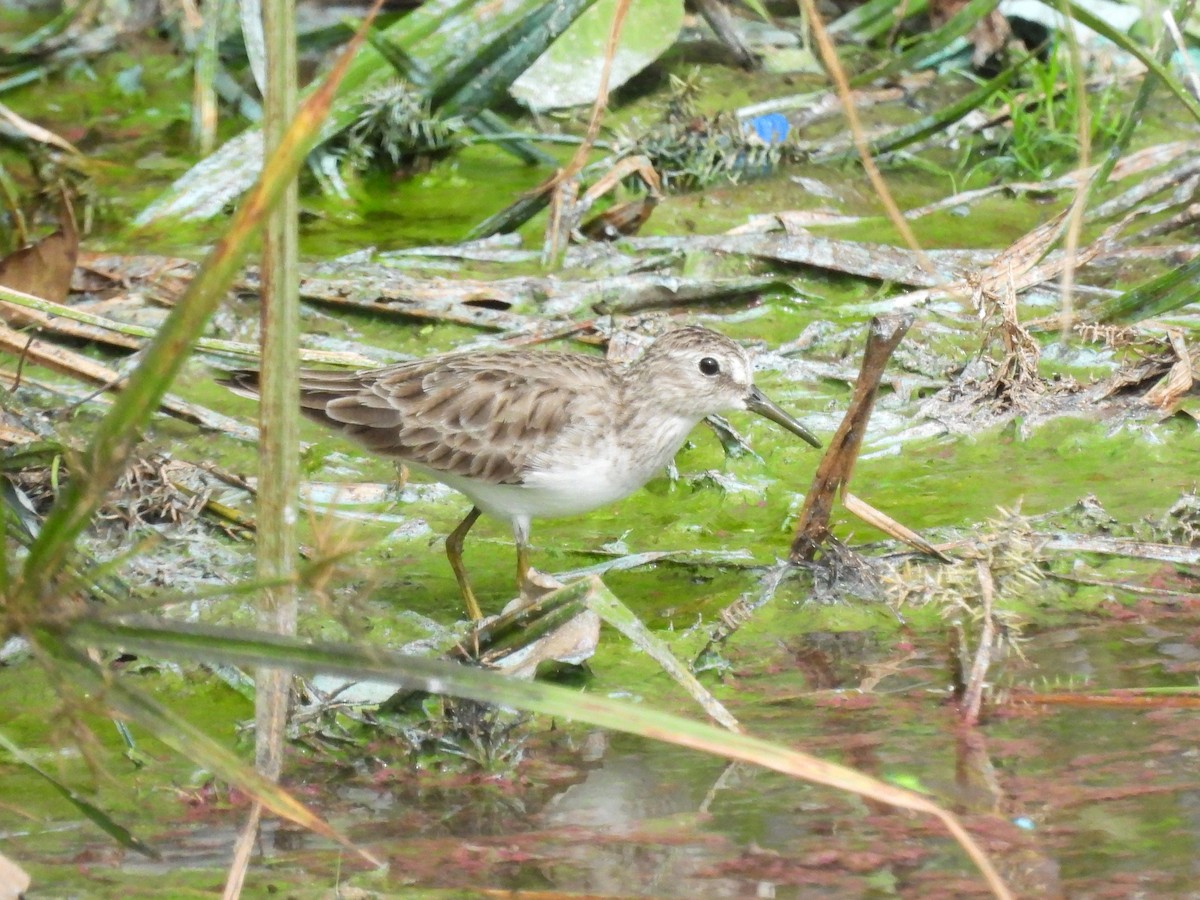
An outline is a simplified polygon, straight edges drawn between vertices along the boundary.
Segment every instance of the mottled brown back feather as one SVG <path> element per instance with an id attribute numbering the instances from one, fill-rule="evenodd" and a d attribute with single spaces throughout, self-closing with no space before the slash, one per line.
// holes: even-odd
<path id="1" fill-rule="evenodd" d="M 601 358 L 557 353 L 528 354 L 499 352 L 445 356 L 353 373 L 302 370 L 300 406 L 304 416 L 339 431 L 370 450 L 442 472 L 498 484 L 520 484 L 529 464 L 554 445 L 572 425 L 581 426 L 596 416 L 593 397 L 615 398 L 620 392 L 620 381 Z M 258 372 L 243 370 L 229 373 L 221 382 L 243 395 L 258 396 Z M 596 391 L 563 390 L 567 385 L 594 384 Z"/>

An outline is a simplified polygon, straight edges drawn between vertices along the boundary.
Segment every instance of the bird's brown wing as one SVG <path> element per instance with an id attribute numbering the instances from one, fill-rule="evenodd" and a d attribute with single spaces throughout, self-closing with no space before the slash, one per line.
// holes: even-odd
<path id="1" fill-rule="evenodd" d="M 342 433 L 368 449 L 434 470 L 494 483 L 520 483 L 528 462 L 554 444 L 567 429 L 580 427 L 601 411 L 597 407 L 612 401 L 618 389 L 617 380 L 602 360 L 571 354 L 475 353 L 424 360 L 355 373 L 308 371 L 301 372 L 301 409 L 305 415 Z M 257 372 L 233 372 L 222 382 L 242 394 L 257 395 Z"/>

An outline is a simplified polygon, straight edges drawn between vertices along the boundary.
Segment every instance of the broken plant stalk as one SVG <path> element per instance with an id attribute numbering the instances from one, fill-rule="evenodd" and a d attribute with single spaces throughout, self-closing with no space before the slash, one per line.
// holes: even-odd
<path id="1" fill-rule="evenodd" d="M 801 512 L 789 554 L 790 562 L 812 562 L 820 548 L 830 537 L 829 525 L 835 494 L 848 483 L 859 453 L 885 367 L 892 354 L 912 324 L 912 314 L 872 317 L 860 373 L 847 411 L 816 471 Z M 881 514 L 871 523 L 881 527 L 891 520 Z M 854 498 L 853 509 L 870 509 L 861 499 Z M 908 543 L 908 529 L 891 535 Z"/>

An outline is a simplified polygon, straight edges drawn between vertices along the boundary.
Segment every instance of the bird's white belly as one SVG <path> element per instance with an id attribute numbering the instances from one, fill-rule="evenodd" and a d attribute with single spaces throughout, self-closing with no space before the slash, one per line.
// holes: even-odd
<path id="1" fill-rule="evenodd" d="M 629 445 L 607 436 L 590 446 L 535 464 L 525 474 L 522 484 L 494 484 L 476 481 L 447 473 L 432 472 L 433 477 L 466 495 L 486 514 L 507 521 L 574 516 L 622 499 L 637 490 L 667 466 L 694 423 L 682 419 L 663 422 L 660 430 L 632 452 Z"/>
<path id="2" fill-rule="evenodd" d="M 648 472 L 632 468 L 622 462 L 601 458 L 593 460 L 583 460 L 577 465 L 533 472 L 528 475 L 522 488 L 525 499 L 525 511 L 534 518 L 568 516 L 586 512 L 622 499 L 640 488 L 663 467 L 657 466 Z"/>
<path id="3" fill-rule="evenodd" d="M 583 460 L 577 465 L 530 473 L 523 484 L 492 484 L 473 481 L 445 473 L 433 473 L 435 477 L 469 497 L 485 513 L 506 521 L 515 518 L 549 518 L 570 516 L 587 512 L 623 498 L 641 487 L 653 473 L 644 477 L 640 473 L 604 460 Z"/>

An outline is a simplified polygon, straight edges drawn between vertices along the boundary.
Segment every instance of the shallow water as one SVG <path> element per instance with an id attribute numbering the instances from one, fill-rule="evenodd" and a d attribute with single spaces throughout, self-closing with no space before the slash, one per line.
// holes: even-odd
<path id="1" fill-rule="evenodd" d="M 969 864 L 936 823 L 750 767 L 626 736 L 612 736 L 538 721 L 515 770 L 471 773 L 431 756 L 415 769 L 398 762 L 385 737 L 336 764 L 301 752 L 288 769 L 293 788 L 355 841 L 391 862 L 389 874 L 375 873 L 311 835 L 272 824 L 251 873 L 251 897 L 275 887 L 289 896 L 329 896 L 335 885 L 391 892 L 417 889 L 526 890 L 588 895 L 686 898 L 900 895 L 983 896 Z M 1048 680 L 1075 694 L 1075 703 L 1051 706 L 1025 702 L 1015 686 L 980 729 L 961 730 L 948 697 L 939 646 L 864 633 L 780 636 L 773 653 L 733 660 L 725 698 L 751 731 L 923 792 L 959 814 L 1023 896 L 1183 896 L 1194 885 L 1200 828 L 1200 727 L 1191 708 L 1170 708 L 1169 696 L 1105 708 L 1095 696 L 1112 687 L 1194 686 L 1200 605 L 1169 610 L 1148 610 L 1122 624 L 1090 618 L 1031 636 L 1023 647 L 1029 662 L 1009 671 L 1012 683 L 1049 691 Z M 99 794 L 112 811 L 112 797 L 122 793 L 150 800 L 158 826 L 140 809 L 138 835 L 164 852 L 159 863 L 119 851 L 93 828 L 50 803 L 36 822 L 0 812 L 5 852 L 22 861 L 46 896 L 107 896 L 117 889 L 143 896 L 172 896 L 169 890 L 220 882 L 246 803 L 207 783 L 165 791 L 162 776 L 178 764 L 146 747 L 148 770 L 112 763 Z M 5 774 L 7 798 L 25 796 L 19 771 Z M 864 678 L 886 673 L 870 693 L 858 690 Z M 230 713 L 248 715 L 246 704 L 234 701 Z M 30 673 L 10 671 L 10 682 Z"/>

